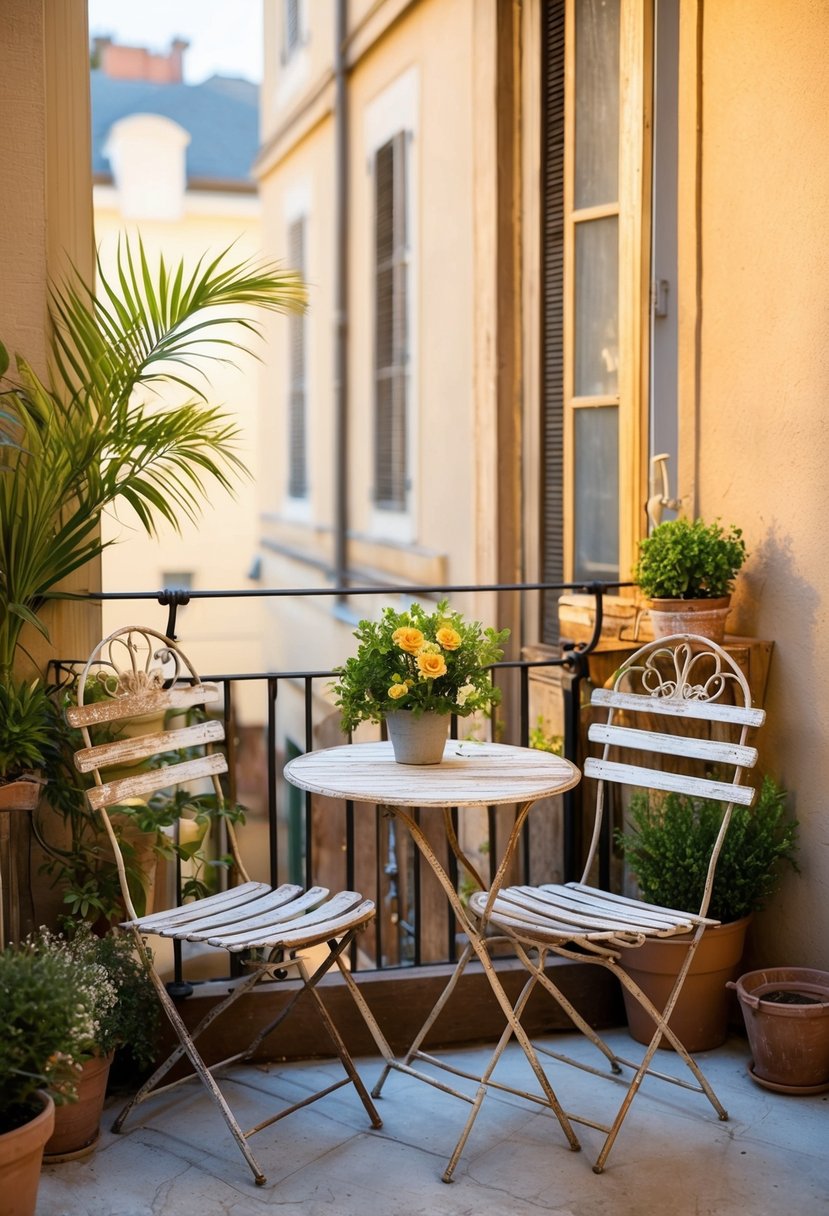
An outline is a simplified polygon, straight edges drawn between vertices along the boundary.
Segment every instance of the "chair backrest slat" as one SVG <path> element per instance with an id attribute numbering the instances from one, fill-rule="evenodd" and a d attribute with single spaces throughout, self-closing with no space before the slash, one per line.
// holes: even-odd
<path id="1" fill-rule="evenodd" d="M 177 764 L 166 765 L 104 783 L 87 791 L 87 797 L 90 807 L 95 810 L 118 805 L 131 798 L 143 798 L 157 791 L 189 781 L 212 776 L 227 772 L 227 761 L 222 753 L 211 754 Z"/>
<path id="2" fill-rule="evenodd" d="M 653 789 L 748 806 L 752 804 L 756 793 L 751 787 L 716 781 L 632 765 L 589 758 L 584 764 L 584 775 L 598 779 L 633 786 Z"/>
<path id="3" fill-rule="evenodd" d="M 590 741 L 603 743 L 612 746 L 690 759 L 697 759 L 719 764 L 737 765 L 751 769 L 757 762 L 757 748 L 691 736 L 681 736 L 612 725 L 597 723 L 589 726 L 588 735 Z"/>
<path id="4" fill-rule="evenodd" d="M 80 750 L 75 753 L 75 767 L 83 774 L 113 766 L 130 765 L 158 754 L 220 742 L 225 738 L 223 724 L 216 720 L 208 720 L 184 728 L 126 738 Z"/>
<path id="5" fill-rule="evenodd" d="M 169 710 L 183 710 L 217 701 L 219 697 L 218 687 L 214 684 L 195 683 L 190 685 L 184 684 L 168 689 L 151 689 L 110 698 L 106 700 L 68 707 L 66 713 L 67 722 L 75 728 L 92 727 L 122 720 L 131 719 L 147 714 L 163 713 Z"/>
<path id="6" fill-rule="evenodd" d="M 676 699 L 627 693 L 601 688 L 593 691 L 590 702 L 597 707 L 621 709 L 640 713 L 662 715 L 758 727 L 765 721 L 765 713 L 762 709 L 686 699 Z"/>

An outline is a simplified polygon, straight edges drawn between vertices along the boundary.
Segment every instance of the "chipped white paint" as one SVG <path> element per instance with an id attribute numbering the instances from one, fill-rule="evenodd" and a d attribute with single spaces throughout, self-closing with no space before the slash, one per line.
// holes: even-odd
<path id="1" fill-rule="evenodd" d="M 298 787 L 331 797 L 398 807 L 456 807 L 523 803 L 560 793 L 578 784 L 580 771 L 566 759 L 538 750 L 491 743 L 448 741 L 446 745 L 443 760 L 439 765 L 412 766 L 395 763 L 391 743 L 364 743 L 340 746 L 309 753 L 289 761 L 284 770 L 286 779 Z"/>

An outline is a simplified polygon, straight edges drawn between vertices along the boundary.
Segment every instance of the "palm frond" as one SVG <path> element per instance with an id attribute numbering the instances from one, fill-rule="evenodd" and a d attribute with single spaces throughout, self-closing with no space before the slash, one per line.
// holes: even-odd
<path id="1" fill-rule="evenodd" d="M 271 262 L 238 261 L 229 248 L 214 256 L 204 256 L 189 270 L 183 261 L 152 263 L 140 238 L 118 243 L 114 273 L 107 275 L 99 255 L 97 290 L 76 272 L 70 282 L 54 287 L 51 296 L 52 334 L 49 383 L 40 379 L 23 357 L 16 360 L 17 382 L 0 394 L 0 447 L 6 468 L 0 467 L 0 679 L 10 671 L 23 623 L 44 630 L 38 612 L 42 600 L 62 594 L 56 585 L 104 551 L 99 531 L 100 513 L 123 500 L 130 505 L 143 528 L 153 536 L 162 520 L 177 528 L 183 519 L 196 519 L 213 485 L 230 492 L 248 472 L 238 453 L 239 434 L 231 416 L 209 404 L 210 368 L 252 353 L 250 343 L 262 339 L 256 312 L 299 312 L 307 306 L 306 290 L 298 273 Z M 187 398 L 183 404 L 169 404 L 163 399 L 166 387 Z M 8 354 L 0 343 L 0 378 L 8 372 Z"/>

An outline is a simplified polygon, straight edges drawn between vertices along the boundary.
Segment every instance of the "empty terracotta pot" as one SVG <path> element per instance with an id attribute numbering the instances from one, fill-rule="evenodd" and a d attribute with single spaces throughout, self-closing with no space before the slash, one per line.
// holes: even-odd
<path id="1" fill-rule="evenodd" d="M 790 967 L 758 970 L 747 973 L 731 985 L 738 995 L 753 1058 L 751 1074 L 759 1084 L 792 1092 L 829 1088 L 829 973 L 806 968 Z"/>

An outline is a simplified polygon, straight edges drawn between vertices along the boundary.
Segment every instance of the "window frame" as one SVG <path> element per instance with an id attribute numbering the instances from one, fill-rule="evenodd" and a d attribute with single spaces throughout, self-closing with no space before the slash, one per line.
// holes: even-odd
<path id="1" fill-rule="evenodd" d="M 416 402 L 418 391 L 418 277 L 417 273 L 418 219 L 415 202 L 418 188 L 417 139 L 419 104 L 419 75 L 416 67 L 411 67 L 395 79 L 369 103 L 364 112 L 364 148 L 372 202 L 367 219 L 367 276 L 370 283 L 371 315 L 371 401 L 370 426 L 371 461 L 367 487 L 368 525 L 371 535 L 377 539 L 406 543 L 414 541 L 417 503 L 418 435 Z M 406 395 L 405 412 L 406 457 L 404 502 L 400 509 L 391 509 L 378 503 L 375 496 L 375 452 L 377 340 L 375 173 L 376 153 L 396 137 L 405 160 L 402 196 L 405 212 L 406 330 L 404 342 L 407 353 L 405 368 Z"/>

